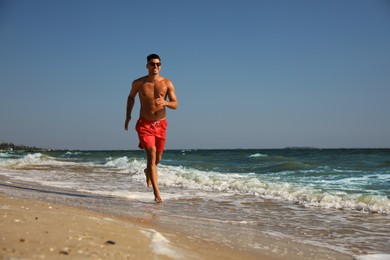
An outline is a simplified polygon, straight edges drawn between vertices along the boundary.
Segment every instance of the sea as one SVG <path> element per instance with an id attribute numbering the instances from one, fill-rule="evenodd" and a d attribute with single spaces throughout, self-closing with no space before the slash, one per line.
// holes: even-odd
<path id="1" fill-rule="evenodd" d="M 0 191 L 6 189 L 18 189 L 20 194 L 36 190 L 35 196 L 42 198 L 50 196 L 59 202 L 86 207 L 130 217 L 152 219 L 162 225 L 184 231 L 193 236 L 224 244 L 238 250 L 270 250 L 283 256 L 281 245 L 265 244 L 261 238 L 284 239 L 321 247 L 348 254 L 357 259 L 390 259 L 390 149 L 329 149 L 289 148 L 285 149 L 178 150 L 166 150 L 158 168 L 158 180 L 163 202 L 160 206 L 155 204 L 152 190 L 147 187 L 144 172 L 146 165 L 145 154 L 142 150 L 104 151 L 4 151 L 0 152 Z"/>

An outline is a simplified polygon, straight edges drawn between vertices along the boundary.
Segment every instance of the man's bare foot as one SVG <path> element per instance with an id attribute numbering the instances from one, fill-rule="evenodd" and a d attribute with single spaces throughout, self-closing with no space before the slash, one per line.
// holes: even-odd
<path id="1" fill-rule="evenodd" d="M 162 202 L 161 196 L 159 190 L 155 191 L 157 190 L 154 190 L 155 202 L 157 204 L 163 203 Z"/>
<path id="2" fill-rule="evenodd" d="M 147 168 L 145 168 L 144 171 L 146 178 L 146 182 L 148 187 L 151 187 L 152 183 L 148 173 L 147 170 Z"/>
<path id="3" fill-rule="evenodd" d="M 155 203 L 158 204 L 162 203 L 162 201 L 161 197 L 155 197 Z"/>

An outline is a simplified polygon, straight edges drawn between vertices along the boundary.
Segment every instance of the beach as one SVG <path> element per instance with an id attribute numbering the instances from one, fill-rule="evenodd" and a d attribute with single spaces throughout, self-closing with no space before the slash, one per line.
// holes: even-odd
<path id="1" fill-rule="evenodd" d="M 19 182 L 16 187 L 3 186 L 0 196 L 0 216 L 1 244 L 0 259 L 126 259 L 353 259 L 348 255 L 339 253 L 325 248 L 306 245 L 288 239 L 284 240 L 276 240 L 264 237 L 264 248 L 260 250 L 239 250 L 214 241 L 210 241 L 205 237 L 198 237 L 179 228 L 163 226 L 149 218 L 124 218 L 115 214 L 103 213 L 81 207 L 72 207 L 62 204 L 54 203 L 48 201 L 55 201 L 54 197 L 61 197 L 61 190 L 54 196 L 47 196 L 47 200 L 43 199 L 48 190 L 42 190 L 44 194 L 39 194 L 39 190 L 23 187 Z M 187 224 L 193 229 L 197 227 L 193 222 Z M 280 252 L 269 249 L 278 247 Z M 40 199 L 30 199 L 35 197 Z"/>
<path id="2" fill-rule="evenodd" d="M 164 232 L 164 235 L 157 231 L 158 227 L 151 224 L 142 223 L 142 220 L 126 219 L 106 214 L 102 214 L 94 211 L 34 200 L 24 200 L 0 194 L 1 216 L 0 226 L 1 234 L 1 244 L 0 259 L 131 259 L 238 259 L 242 258 L 249 259 L 274 259 L 270 256 L 243 252 L 237 252 L 229 248 L 200 240 L 194 241 L 189 239 L 182 234 L 169 232 Z"/>
<path id="3" fill-rule="evenodd" d="M 0 259 L 54 259 L 66 257 L 72 259 L 293 259 L 389 259 L 389 217 L 388 180 L 390 176 L 388 160 L 389 150 L 311 150 L 184 150 L 166 151 L 165 156 L 158 168 L 159 182 L 163 204 L 155 204 L 152 190 L 146 186 L 144 171 L 146 162 L 142 151 L 84 151 L 6 152 L 0 153 Z"/>
<path id="4" fill-rule="evenodd" d="M 53 259 L 67 256 L 73 259 L 97 258 L 104 259 L 131 259 L 144 257 L 153 258 L 153 252 L 148 247 L 151 239 L 142 234 L 142 229 L 130 223 L 89 211 L 44 202 L 21 200 L 1 195 L 1 220 L 0 224 L 1 234 L 1 253 L 2 259 Z"/>

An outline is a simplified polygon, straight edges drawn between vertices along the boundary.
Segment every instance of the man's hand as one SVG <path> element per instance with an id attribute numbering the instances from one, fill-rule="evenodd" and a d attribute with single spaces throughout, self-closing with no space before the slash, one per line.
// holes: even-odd
<path id="1" fill-rule="evenodd" d="M 131 119 L 131 117 L 127 117 L 125 121 L 125 130 L 127 131 L 128 130 L 128 126 Z"/>
<path id="2" fill-rule="evenodd" d="M 160 97 L 155 100 L 155 101 L 157 105 L 167 106 L 166 105 L 166 100 L 162 97 Z"/>
<path id="3" fill-rule="evenodd" d="M 159 105 L 166 106 L 166 101 L 164 95 L 164 93 L 160 93 L 158 98 L 155 99 L 156 105 Z"/>

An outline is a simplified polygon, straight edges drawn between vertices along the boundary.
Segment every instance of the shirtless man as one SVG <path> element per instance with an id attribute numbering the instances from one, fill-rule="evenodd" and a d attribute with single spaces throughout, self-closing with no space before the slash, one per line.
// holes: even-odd
<path id="1" fill-rule="evenodd" d="M 166 119 L 166 107 L 172 109 L 176 109 L 178 105 L 173 83 L 169 80 L 159 75 L 161 68 L 161 59 L 157 54 L 152 54 L 147 57 L 147 63 L 148 75 L 140 78 L 134 81 L 127 101 L 127 105 L 125 127 L 126 132 L 131 119 L 131 115 L 135 100 L 136 95 L 139 94 L 140 104 L 140 115 L 136 125 L 136 129 L 140 142 L 139 147 L 145 150 L 147 158 L 147 167 L 144 171 L 148 188 L 152 185 L 156 203 L 161 203 L 162 201 L 158 186 L 157 173 L 157 164 L 161 161 L 165 143 L 165 133 L 167 124 Z"/>

